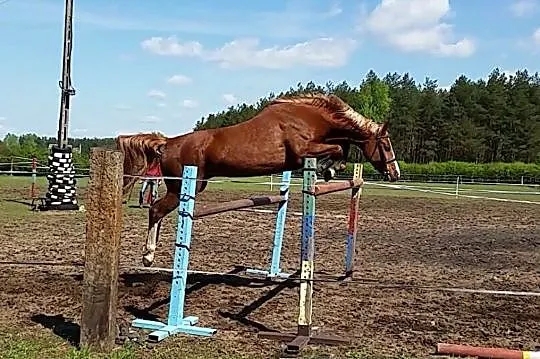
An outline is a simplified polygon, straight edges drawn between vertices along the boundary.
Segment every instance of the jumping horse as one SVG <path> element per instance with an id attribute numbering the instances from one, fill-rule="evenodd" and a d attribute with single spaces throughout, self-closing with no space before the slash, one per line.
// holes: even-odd
<path id="1" fill-rule="evenodd" d="M 136 176 L 144 175 L 149 164 L 156 160 L 160 163 L 167 190 L 166 194 L 152 205 L 149 211 L 148 231 L 143 260 L 145 267 L 153 264 L 162 219 L 178 206 L 181 180 L 166 177 L 182 177 L 183 165 L 198 166 L 196 194 L 205 190 L 208 179 L 218 176 L 231 177 L 241 177 L 269 175 L 302 168 L 304 157 L 316 157 L 319 164 L 317 171 L 324 174 L 326 180 L 332 178 L 336 171 L 344 169 L 350 144 L 358 145 L 367 160 L 389 181 L 397 181 L 401 176 L 388 133 L 388 123 L 379 124 L 363 116 L 335 95 L 311 94 L 298 96 L 278 98 L 270 103 L 251 119 L 232 126 L 213 129 L 200 130 L 169 138 L 156 133 L 121 136 L 116 137 L 116 145 L 124 154 L 124 195 L 128 193 L 137 180 Z"/>

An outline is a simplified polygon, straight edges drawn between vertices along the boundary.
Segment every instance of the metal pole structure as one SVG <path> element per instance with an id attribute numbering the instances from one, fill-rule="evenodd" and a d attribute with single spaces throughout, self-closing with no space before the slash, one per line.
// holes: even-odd
<path id="1" fill-rule="evenodd" d="M 73 4 L 73 0 L 66 0 L 65 5 L 64 39 L 63 55 L 62 78 L 61 82 L 59 83 L 61 90 L 60 112 L 58 128 L 58 146 L 64 149 L 67 145 L 70 103 L 70 96 L 75 95 L 75 91 L 71 85 L 71 64 L 72 42 L 72 26 Z"/>
<path id="2" fill-rule="evenodd" d="M 41 210 L 76 210 L 79 208 L 76 197 L 76 187 L 75 172 L 72 159 L 72 148 L 68 144 L 68 131 L 70 104 L 70 97 L 75 95 L 75 91 L 72 87 L 71 80 L 72 29 L 73 0 L 65 0 L 64 34 L 63 58 L 62 67 L 62 79 L 59 84 L 61 89 L 60 106 L 58 129 L 57 144 L 50 147 L 51 153 L 49 157 L 50 174 L 47 177 L 49 181 L 49 185 L 45 200 L 45 205 L 40 207 Z"/>

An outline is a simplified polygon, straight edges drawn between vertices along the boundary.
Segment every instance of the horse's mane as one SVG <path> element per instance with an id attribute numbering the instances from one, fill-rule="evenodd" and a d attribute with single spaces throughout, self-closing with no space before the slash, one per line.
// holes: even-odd
<path id="1" fill-rule="evenodd" d="M 365 117 L 356 111 L 339 97 L 333 94 L 327 95 L 319 93 L 313 93 L 302 95 L 278 98 L 271 102 L 270 105 L 284 103 L 302 104 L 316 107 L 322 109 L 335 120 L 343 123 L 347 126 L 362 131 L 368 131 L 374 133 L 378 130 L 379 124 Z"/>
<path id="2" fill-rule="evenodd" d="M 124 178 L 124 184 L 123 189 L 124 195 L 131 189 L 138 179 L 132 176 L 141 176 L 145 174 L 148 168 L 148 164 L 159 160 L 161 153 L 161 147 L 167 142 L 167 137 L 159 133 L 154 132 L 152 133 L 140 133 L 132 135 L 120 135 L 115 138 L 116 146 L 124 155 L 124 175 L 129 176 Z"/>
<path id="3" fill-rule="evenodd" d="M 150 133 L 140 133 L 132 135 L 118 135 L 116 139 L 116 143 L 118 148 L 128 145 L 142 147 L 146 152 L 149 148 L 153 148 L 157 143 L 162 143 L 166 140 L 166 136 L 158 132 L 154 132 Z"/>

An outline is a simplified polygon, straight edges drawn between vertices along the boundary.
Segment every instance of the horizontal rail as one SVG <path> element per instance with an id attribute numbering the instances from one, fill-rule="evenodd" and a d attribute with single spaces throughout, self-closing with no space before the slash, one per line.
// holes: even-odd
<path id="1" fill-rule="evenodd" d="M 284 201 L 286 200 L 286 197 L 281 195 L 274 195 L 272 196 L 257 196 L 245 199 L 234 200 L 232 201 L 215 204 L 211 204 L 198 207 L 195 210 L 194 218 L 200 218 L 211 215 L 238 209 L 254 207 L 267 205 Z"/>
<path id="2" fill-rule="evenodd" d="M 353 188 L 363 186 L 364 182 L 362 178 L 355 179 L 342 181 L 331 183 L 327 183 L 315 185 L 314 190 L 310 193 L 316 196 L 345 190 Z"/>
<path id="3" fill-rule="evenodd" d="M 438 343 L 437 348 L 437 355 L 448 355 L 474 357 L 486 357 L 497 359 L 520 359 L 528 357 L 529 358 L 540 358 L 540 352 L 525 351 L 501 348 L 485 347 L 478 347 L 466 345 Z"/>

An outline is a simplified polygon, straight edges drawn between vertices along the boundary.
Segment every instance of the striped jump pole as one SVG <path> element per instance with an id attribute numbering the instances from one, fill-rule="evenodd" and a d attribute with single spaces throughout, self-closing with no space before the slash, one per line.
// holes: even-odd
<path id="1" fill-rule="evenodd" d="M 288 341 L 285 352 L 292 354 L 298 354 L 307 344 L 324 344 L 335 345 L 351 343 L 349 339 L 330 335 L 319 335 L 314 333 L 312 325 L 315 246 L 315 212 L 317 196 L 329 193 L 360 187 L 363 183 L 360 168 L 356 169 L 355 178 L 349 181 L 343 181 L 334 183 L 316 184 L 317 178 L 316 171 L 317 167 L 315 158 L 306 158 L 304 164 L 303 187 L 303 213 L 301 235 L 301 244 L 299 302 L 297 329 L 297 333 L 263 332 L 258 332 L 260 338 Z M 352 198 L 350 212 L 350 218 L 358 211 L 359 192 L 354 192 Z M 347 251 L 354 254 L 354 238 L 356 229 L 348 237 Z M 352 267 L 354 255 L 349 253 L 346 264 Z M 355 218 L 354 225 L 354 230 L 357 223 Z"/>
<path id="2" fill-rule="evenodd" d="M 172 335 L 180 333 L 202 336 L 212 336 L 216 331 L 216 329 L 196 326 L 198 322 L 198 317 L 194 316 L 184 316 L 184 309 L 189 260 L 189 254 L 191 247 L 192 228 L 194 215 L 195 199 L 195 193 L 197 181 L 197 167 L 193 166 L 184 166 L 181 192 L 180 195 L 180 203 L 178 211 L 178 223 L 173 268 L 168 317 L 167 323 L 140 319 L 135 319 L 132 324 L 135 327 L 153 330 L 148 336 L 148 340 L 154 342 L 158 342 Z"/>
<path id="3" fill-rule="evenodd" d="M 352 278 L 354 270 L 356 247 L 356 242 L 358 227 L 359 204 L 362 191 L 362 186 L 354 186 L 352 190 L 349 208 L 348 226 L 346 247 L 345 270 L 345 277 Z M 357 183 L 361 180 L 363 184 L 363 166 L 359 163 L 354 164 L 353 178 L 353 182 Z"/>
<path id="4" fill-rule="evenodd" d="M 250 269 L 245 270 L 247 274 L 261 275 L 270 278 L 286 278 L 290 276 L 289 274 L 281 272 L 280 263 L 282 247 L 285 225 L 291 178 L 291 171 L 283 172 L 280 190 L 280 196 L 284 199 L 279 202 L 276 218 L 271 258 L 270 270 Z"/>
<path id="5" fill-rule="evenodd" d="M 37 177 L 36 179 L 37 171 L 37 161 L 36 157 L 32 157 L 31 167 L 32 169 L 32 175 L 31 194 L 31 199 L 35 199 L 37 197 L 36 194 L 36 183 Z"/>

